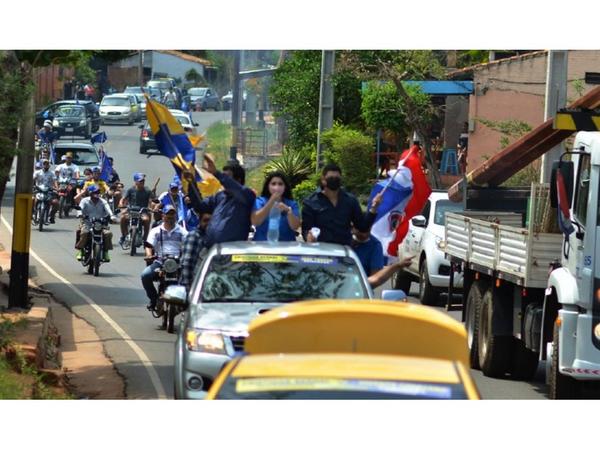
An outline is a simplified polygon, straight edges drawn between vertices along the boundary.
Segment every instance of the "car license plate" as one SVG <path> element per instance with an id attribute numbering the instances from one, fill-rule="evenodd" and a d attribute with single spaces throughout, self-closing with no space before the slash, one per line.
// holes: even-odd
<path id="1" fill-rule="evenodd" d="M 68 132 L 73 132 L 74 130 L 74 128 L 65 128 L 65 131 Z"/>

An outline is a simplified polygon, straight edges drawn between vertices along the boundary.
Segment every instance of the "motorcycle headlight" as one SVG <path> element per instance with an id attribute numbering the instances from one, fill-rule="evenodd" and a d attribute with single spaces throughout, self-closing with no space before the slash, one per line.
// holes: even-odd
<path id="1" fill-rule="evenodd" d="M 169 258 L 164 261 L 163 266 L 164 270 L 169 273 L 170 273 L 174 272 L 178 270 L 179 266 L 178 262 L 174 259 Z"/>
<path id="2" fill-rule="evenodd" d="M 436 246 L 439 250 L 444 251 L 446 247 L 446 241 L 438 237 L 437 236 L 435 240 Z"/>
<path id="3" fill-rule="evenodd" d="M 80 126 L 84 126 L 86 125 L 86 121 L 85 120 L 81 120 L 79 123 Z"/>
<path id="4" fill-rule="evenodd" d="M 44 198 L 44 194 L 42 193 L 37 193 L 36 195 L 36 199 L 39 200 L 43 200 Z"/>
<path id="5" fill-rule="evenodd" d="M 102 223 L 98 222 L 96 222 L 95 224 L 94 222 L 93 229 L 96 231 L 101 231 L 103 227 Z"/>
<path id="6" fill-rule="evenodd" d="M 206 330 L 191 328 L 187 328 L 185 335 L 187 348 L 192 351 L 226 355 L 227 353 L 224 337 L 220 332 L 212 330 Z"/>

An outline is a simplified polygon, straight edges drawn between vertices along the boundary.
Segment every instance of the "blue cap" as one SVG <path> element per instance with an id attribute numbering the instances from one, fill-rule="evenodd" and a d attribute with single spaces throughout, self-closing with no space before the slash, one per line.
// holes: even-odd
<path id="1" fill-rule="evenodd" d="M 100 191 L 98 186 L 94 184 L 90 184 L 92 185 L 88 186 L 87 191 L 90 194 L 99 193 L 99 191 Z"/>
<path id="2" fill-rule="evenodd" d="M 176 211 L 176 209 L 173 205 L 169 204 L 165 206 L 164 206 L 162 210 L 163 213 L 165 214 L 171 211 Z"/>
<path id="3" fill-rule="evenodd" d="M 98 166 L 94 166 L 92 169 L 93 174 L 95 172 L 101 173 L 99 172 L 101 172 L 101 168 Z"/>
<path id="4" fill-rule="evenodd" d="M 179 184 L 175 182 L 171 182 L 170 184 L 169 182 L 169 189 L 178 188 L 179 186 Z"/>
<path id="5" fill-rule="evenodd" d="M 35 164 L 35 168 L 37 169 L 41 169 L 42 167 L 42 163 L 41 161 L 37 161 Z"/>
<path id="6" fill-rule="evenodd" d="M 133 176 L 133 180 L 137 182 L 145 179 L 145 174 L 139 172 L 135 172 Z"/>

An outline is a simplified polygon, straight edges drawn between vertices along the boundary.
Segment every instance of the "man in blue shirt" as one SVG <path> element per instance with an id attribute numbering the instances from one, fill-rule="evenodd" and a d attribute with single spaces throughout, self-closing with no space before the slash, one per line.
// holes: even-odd
<path id="1" fill-rule="evenodd" d="M 59 138 L 56 132 L 52 131 L 52 123 L 49 119 L 44 122 L 43 128 L 38 132 L 38 137 L 41 143 L 46 144 L 50 144 L 55 143 L 53 142 Z"/>
<path id="2" fill-rule="evenodd" d="M 250 215 L 255 202 L 256 195 L 252 190 L 245 186 L 245 170 L 238 164 L 232 164 L 224 166 L 222 172 L 217 171 L 215 163 L 205 154 L 206 170 L 215 176 L 225 189 L 212 196 L 205 198 L 193 205 L 199 214 L 210 213 L 212 217 L 207 227 L 204 248 L 210 248 L 213 244 L 218 243 L 247 240 L 251 226 Z"/>
<path id="3" fill-rule="evenodd" d="M 352 247 L 359 258 L 367 276 L 373 275 L 384 267 L 385 264 L 383 250 L 381 242 L 375 237 L 370 234 L 370 230 L 366 231 L 361 231 L 356 228 L 353 228 L 353 238 Z"/>

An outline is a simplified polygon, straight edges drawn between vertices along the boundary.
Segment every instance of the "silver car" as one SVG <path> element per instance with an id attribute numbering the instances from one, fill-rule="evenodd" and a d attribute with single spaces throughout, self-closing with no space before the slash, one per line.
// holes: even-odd
<path id="1" fill-rule="evenodd" d="M 282 242 L 274 244 L 266 242 L 248 242 L 244 241 L 214 245 L 204 259 L 191 286 L 187 301 L 187 310 L 180 321 L 175 350 L 174 378 L 175 398 L 192 399 L 203 399 L 209 387 L 222 368 L 237 352 L 242 352 L 249 324 L 257 315 L 288 302 L 310 299 L 356 299 L 373 298 L 373 292 L 358 258 L 351 248 L 335 244 L 309 244 L 297 242 Z M 179 289 L 179 300 L 185 303 L 185 293 L 181 287 L 174 287 L 167 292 L 167 296 Z"/>
<path id="2" fill-rule="evenodd" d="M 102 124 L 113 122 L 121 123 L 125 122 L 131 125 L 137 120 L 138 112 L 136 101 L 131 98 L 131 94 L 113 94 L 105 96 L 100 104 L 99 110 Z"/>

